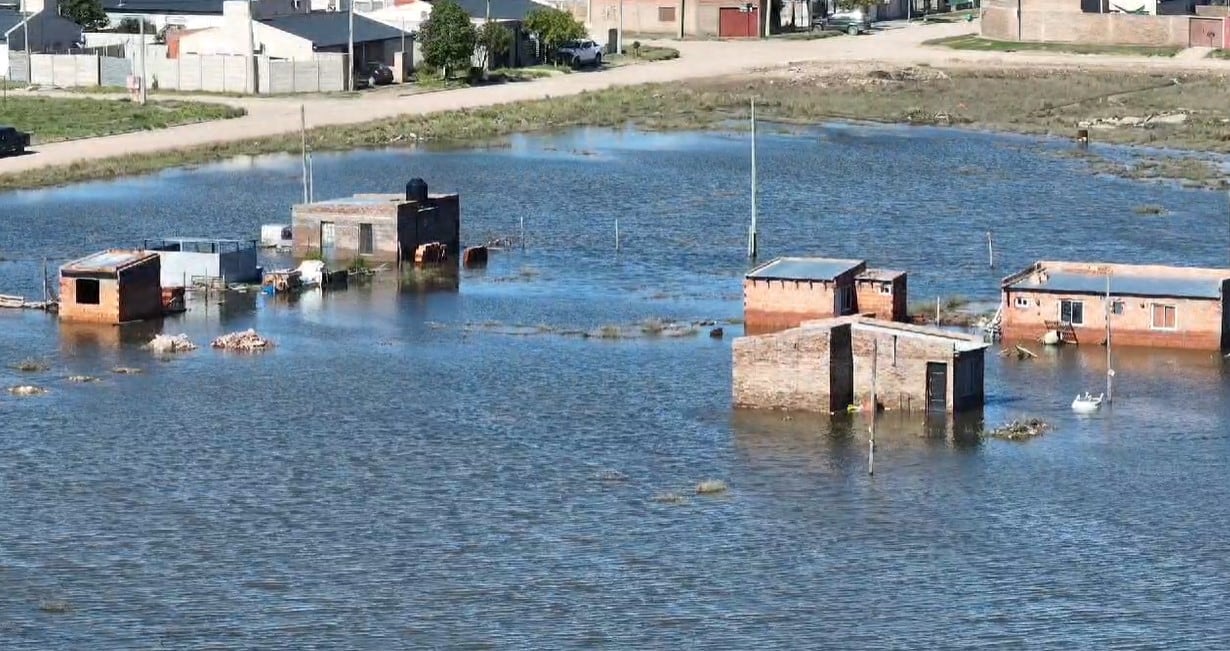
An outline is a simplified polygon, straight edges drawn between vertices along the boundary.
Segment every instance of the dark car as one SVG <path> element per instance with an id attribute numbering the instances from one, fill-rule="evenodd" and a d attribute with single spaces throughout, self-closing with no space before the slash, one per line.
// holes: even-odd
<path id="1" fill-rule="evenodd" d="M 0 125 L 0 156 L 11 156 L 24 154 L 26 148 L 30 143 L 30 134 L 22 132 L 13 127 Z"/>
<path id="2" fill-rule="evenodd" d="M 817 24 L 821 29 L 846 32 L 851 35 L 869 32 L 871 28 L 871 23 L 867 14 L 861 8 L 848 11 L 840 11 L 817 20 Z"/>
<path id="3" fill-rule="evenodd" d="M 370 87 L 393 84 L 394 76 L 392 69 L 384 64 L 379 62 L 369 62 L 359 67 L 356 73 L 356 85 L 362 87 Z"/>

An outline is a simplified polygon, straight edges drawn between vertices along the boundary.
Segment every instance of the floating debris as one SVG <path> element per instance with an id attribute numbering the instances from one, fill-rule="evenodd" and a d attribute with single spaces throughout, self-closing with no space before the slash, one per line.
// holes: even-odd
<path id="1" fill-rule="evenodd" d="M 14 369 L 21 372 L 43 372 L 50 369 L 50 365 L 42 360 L 26 359 L 14 365 Z"/>
<path id="2" fill-rule="evenodd" d="M 39 610 L 46 613 L 54 613 L 56 614 L 65 613 L 71 610 L 71 607 L 68 602 L 60 600 L 48 600 L 42 601 L 37 605 Z"/>
<path id="3" fill-rule="evenodd" d="M 161 334 L 157 335 L 147 344 L 147 348 L 159 354 L 166 354 L 192 351 L 198 348 L 186 335 L 182 333 L 178 335 L 169 335 Z"/>
<path id="4" fill-rule="evenodd" d="M 695 489 L 697 494 L 715 494 L 724 492 L 728 490 L 727 484 L 721 480 L 711 480 L 713 479 L 700 482 Z"/>
<path id="5" fill-rule="evenodd" d="M 598 478 L 600 481 L 615 482 L 621 482 L 626 481 L 630 478 L 625 474 L 616 470 L 604 470 L 598 473 Z"/>
<path id="6" fill-rule="evenodd" d="M 142 369 L 133 367 L 116 367 L 112 369 L 112 373 L 127 375 L 133 375 L 142 373 Z"/>
<path id="7" fill-rule="evenodd" d="M 100 381 L 100 378 L 92 376 L 86 375 L 74 375 L 67 378 L 68 381 L 74 383 L 89 383 L 96 382 Z"/>
<path id="8" fill-rule="evenodd" d="M 650 501 L 666 504 L 683 504 L 687 503 L 687 498 L 677 493 L 671 492 L 665 492 L 653 496 Z"/>
<path id="9" fill-rule="evenodd" d="M 43 395 L 47 393 L 47 390 L 41 387 L 30 385 L 22 385 L 9 388 L 9 393 L 15 396 L 20 396 L 25 397 Z"/>
<path id="10" fill-rule="evenodd" d="M 223 335 L 213 340 L 211 346 L 218 349 L 252 352 L 262 351 L 273 346 L 272 342 L 262 337 L 252 329 Z"/>
<path id="11" fill-rule="evenodd" d="M 720 339 L 724 337 L 724 329 L 721 327 L 713 327 L 709 332 L 709 337 L 715 339 Z"/>
<path id="12" fill-rule="evenodd" d="M 1049 424 L 1037 418 L 1032 418 L 1021 420 L 1015 420 L 1000 426 L 985 433 L 986 436 L 1005 440 L 1018 441 L 1028 440 L 1042 435 L 1051 428 Z"/>

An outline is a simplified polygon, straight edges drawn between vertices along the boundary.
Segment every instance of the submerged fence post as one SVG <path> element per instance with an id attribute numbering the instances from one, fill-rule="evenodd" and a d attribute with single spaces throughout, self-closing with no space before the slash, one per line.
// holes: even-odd
<path id="1" fill-rule="evenodd" d="M 935 322 L 937 326 L 941 324 L 941 299 L 937 295 L 936 302 L 936 313 Z"/>
<path id="2" fill-rule="evenodd" d="M 992 237 L 992 234 L 989 230 L 987 233 L 988 254 L 989 260 L 989 267 L 993 269 L 995 265 L 994 262 L 994 253 Z"/>
<path id="3" fill-rule="evenodd" d="M 620 249 L 620 231 L 619 220 L 620 219 L 616 218 L 614 223 L 615 229 L 615 249 L 617 253 Z"/>
<path id="4" fill-rule="evenodd" d="M 519 237 L 522 250 L 524 251 L 526 247 L 525 238 L 525 224 L 524 215 L 521 215 L 519 219 Z"/>

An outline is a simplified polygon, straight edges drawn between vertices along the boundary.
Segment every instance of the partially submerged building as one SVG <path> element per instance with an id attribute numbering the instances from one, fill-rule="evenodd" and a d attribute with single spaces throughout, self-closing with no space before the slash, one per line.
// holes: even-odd
<path id="1" fill-rule="evenodd" d="M 984 398 L 985 341 L 955 332 L 851 315 L 807 322 L 777 333 L 740 337 L 733 342 L 733 403 L 740 408 L 794 410 L 830 413 L 846 410 L 850 405 L 869 405 L 874 381 L 879 406 L 902 411 L 957 412 L 982 406 Z"/>
<path id="2" fill-rule="evenodd" d="M 460 255 L 460 208 L 458 194 L 429 194 L 427 184 L 421 179 L 412 179 L 407 185 L 405 194 L 357 194 L 352 197 L 298 205 L 294 206 L 292 214 L 293 249 L 296 256 L 318 255 L 327 260 L 353 260 L 359 258 L 380 262 L 412 261 L 419 246 L 436 242 L 445 245 L 450 260 L 456 261 Z"/>
<path id="3" fill-rule="evenodd" d="M 1230 282 L 1230 269 L 1040 261 L 1002 281 L 1000 326 L 1003 337 L 1010 340 L 1038 339 L 1053 331 L 1066 343 L 1105 344 L 1108 322 L 1113 345 L 1219 350 L 1230 347 L 1230 314 L 1226 308 L 1227 287 Z"/>
<path id="4" fill-rule="evenodd" d="M 180 237 L 144 241 L 144 249 L 158 254 L 161 260 L 161 284 L 165 287 L 188 287 L 198 284 L 258 283 L 262 279 L 257 260 L 257 247 L 255 241 Z"/>
<path id="5" fill-rule="evenodd" d="M 907 321 L 907 278 L 904 272 L 868 268 L 865 261 L 859 260 L 806 257 L 782 257 L 759 265 L 746 274 L 744 282 L 744 321 L 749 332 L 766 332 L 799 326 L 803 321 L 860 314 L 867 317 L 902 322 Z"/>
<path id="6" fill-rule="evenodd" d="M 77 321 L 114 325 L 158 317 L 163 314 L 160 257 L 156 252 L 128 250 L 106 250 L 66 264 L 60 268 L 60 297 L 59 318 L 64 321 Z"/>

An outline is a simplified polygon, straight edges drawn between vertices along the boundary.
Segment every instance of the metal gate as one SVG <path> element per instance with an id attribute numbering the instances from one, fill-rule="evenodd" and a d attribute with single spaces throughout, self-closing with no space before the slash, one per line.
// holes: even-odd
<path id="1" fill-rule="evenodd" d="M 750 4 L 740 8 L 724 7 L 719 9 L 719 37 L 733 38 L 744 37 L 754 37 L 759 36 L 759 15 L 758 8 Z"/>

